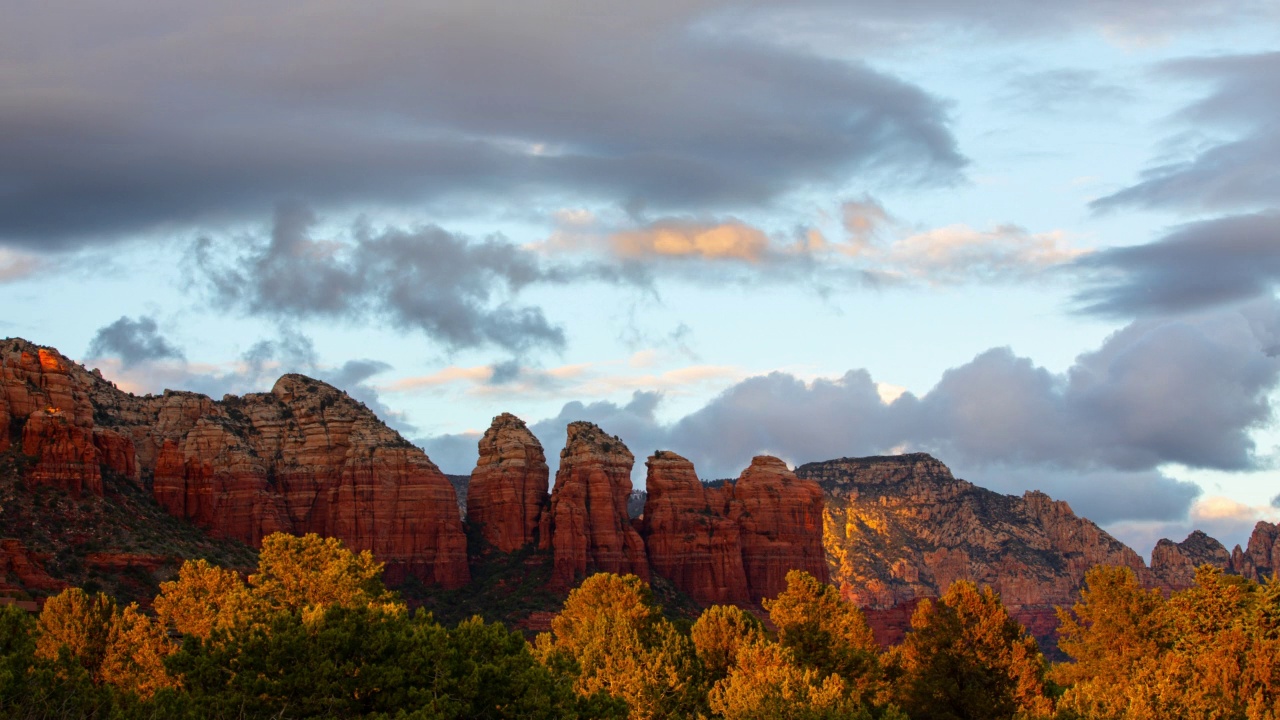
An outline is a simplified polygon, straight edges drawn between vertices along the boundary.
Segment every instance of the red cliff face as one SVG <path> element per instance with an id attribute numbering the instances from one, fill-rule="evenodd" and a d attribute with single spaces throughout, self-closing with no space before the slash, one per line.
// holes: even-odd
<path id="1" fill-rule="evenodd" d="M 781 459 L 769 456 L 757 456 L 732 487 L 732 501 L 724 512 L 738 524 L 744 568 L 752 601 L 774 597 L 786 588 L 785 574 L 792 569 L 804 570 L 825 583 L 829 575 L 822 544 L 823 496 L 821 488 L 811 480 L 798 478 Z"/>
<path id="2" fill-rule="evenodd" d="M 521 420 L 513 415 L 505 413 L 495 418 L 479 443 L 479 459 L 471 477 L 467 498 L 467 514 L 469 521 L 477 527 L 489 545 L 500 552 L 512 552 L 537 541 L 540 519 L 548 503 L 549 472 L 542 446 Z"/>
<path id="3" fill-rule="evenodd" d="M 23 477 L 29 485 L 48 485 L 65 489 L 76 497 L 86 494 L 102 495 L 102 468 L 132 478 L 137 476 L 130 439 L 110 429 L 95 427 L 95 407 L 75 371 L 90 378 L 94 377 L 53 350 L 37 347 L 21 340 L 7 340 L 0 344 L 0 453 L 14 446 L 35 462 Z"/>
<path id="4" fill-rule="evenodd" d="M 540 548 L 553 550 L 554 565 L 551 586 L 558 588 L 572 587 L 581 576 L 598 571 L 636 575 L 648 581 L 649 576 L 644 544 L 640 536 L 632 526 L 627 511 L 627 501 L 632 489 L 630 473 L 635 458 L 618 438 L 608 435 L 590 422 L 573 422 L 568 427 L 568 437 L 561 459 L 549 505 L 540 522 Z"/>
<path id="5" fill-rule="evenodd" d="M 659 451 L 647 461 L 647 499 L 644 510 L 642 532 L 653 572 L 666 578 L 701 604 L 748 603 L 752 599 L 743 562 L 742 546 L 737 522 L 724 514 L 725 503 L 720 493 L 715 493 L 717 511 L 708 501 L 707 493 L 691 462 L 673 452 Z"/>
<path id="6" fill-rule="evenodd" d="M 218 534 L 256 544 L 264 535 L 280 530 L 297 534 L 311 533 L 340 538 L 355 550 L 369 550 L 387 565 L 388 580 L 397 583 L 406 573 L 453 588 L 469 582 L 465 543 L 457 513 L 453 488 L 431 461 L 349 396 L 326 384 L 300 375 L 285 375 L 269 393 L 223 399 L 212 416 L 201 417 L 181 439 L 165 438 L 156 460 L 154 495 L 171 513 L 186 517 Z M 179 401 L 177 418 L 186 417 Z"/>
<path id="7" fill-rule="evenodd" d="M 355 550 L 370 550 L 387 565 L 388 580 L 395 582 L 410 572 L 424 581 L 456 587 L 469 581 L 465 543 L 453 489 L 433 463 L 363 406 L 329 385 L 298 375 L 285 375 L 269 393 L 225 397 L 220 403 L 195 393 L 167 392 L 161 396 L 134 397 L 56 353 L 18 339 L 0 342 L 0 452 L 15 446 L 32 460 L 23 481 L 60 487 L 74 494 L 102 495 L 104 471 L 150 488 L 155 498 L 169 513 L 191 520 L 215 534 L 256 545 L 269 532 L 314 533 L 339 538 Z"/>

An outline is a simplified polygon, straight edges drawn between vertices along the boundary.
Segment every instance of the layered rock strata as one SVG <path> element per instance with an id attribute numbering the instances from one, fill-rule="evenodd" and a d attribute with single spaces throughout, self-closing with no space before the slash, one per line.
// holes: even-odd
<path id="1" fill-rule="evenodd" d="M 778 457 L 756 456 L 733 485 L 726 484 L 720 492 L 725 513 L 738 524 L 743 561 L 752 601 L 774 597 L 786 588 L 785 575 L 792 569 L 804 570 L 825 583 L 830 578 L 823 547 L 823 493 L 817 482 L 797 477 Z"/>
<path id="2" fill-rule="evenodd" d="M 630 475 L 634 458 L 621 440 L 586 422 L 575 422 L 568 425 L 566 446 L 561 453 L 561 458 L 549 504 L 540 521 L 539 547 L 553 552 L 552 588 L 568 588 L 589 573 L 597 571 L 636 575 L 648 581 L 648 564 L 643 541 L 628 517 L 627 502 L 632 490 Z"/>
<path id="3" fill-rule="evenodd" d="M 743 560 L 743 550 L 738 522 L 727 515 L 723 499 L 713 508 L 691 462 L 673 452 L 659 451 L 647 460 L 647 495 L 643 515 L 642 530 L 652 571 L 668 579 L 678 588 L 703 605 L 751 602 L 751 593 Z"/>
<path id="4" fill-rule="evenodd" d="M 489 546 L 501 552 L 511 552 L 537 542 L 540 520 L 549 500 L 548 488 L 549 470 L 541 444 L 520 419 L 508 412 L 494 418 L 491 425 L 479 442 L 479 459 L 472 473 L 467 498 L 467 515 L 470 522 L 478 528 Z"/>
<path id="5" fill-rule="evenodd" d="M 369 550 L 386 565 L 392 583 L 411 573 L 425 582 L 455 587 L 469 581 L 465 543 L 452 486 L 424 454 L 382 423 L 369 409 L 330 385 L 299 375 L 286 375 L 267 393 L 225 397 L 219 402 L 195 393 L 165 391 L 164 395 L 139 397 L 125 392 L 51 350 L 15 338 L 0 342 L 0 451 L 20 442 L 20 453 L 34 462 L 22 473 L 26 483 L 58 486 L 74 494 L 102 494 L 104 471 L 148 489 L 169 513 L 191 520 L 217 535 L 256 544 L 269 532 L 314 533 L 339 538 L 355 550 Z"/>
<path id="6" fill-rule="evenodd" d="M 1053 645 L 1052 607 L 1069 606 L 1075 601 L 1086 571 L 1096 565 L 1129 566 L 1146 585 L 1154 579 L 1140 556 L 1092 523 L 1075 515 L 1067 504 L 1031 490 L 1021 497 L 999 494 L 955 478 L 945 465 L 928 455 L 919 453 L 896 456 L 843 459 L 802 465 L 795 474 L 818 482 L 825 496 L 824 543 L 832 581 L 846 598 L 873 610 L 887 610 L 919 598 L 941 596 L 954 580 L 964 579 L 995 588 L 1015 617 L 1031 623 L 1038 638 Z"/>

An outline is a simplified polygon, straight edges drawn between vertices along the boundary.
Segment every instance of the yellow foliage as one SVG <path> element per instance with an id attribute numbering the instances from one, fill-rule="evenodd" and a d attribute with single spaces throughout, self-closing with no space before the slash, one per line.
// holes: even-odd
<path id="1" fill-rule="evenodd" d="M 114 618 L 104 659 L 101 676 L 103 681 L 133 692 L 144 699 L 149 697 L 162 688 L 178 686 L 176 680 L 168 675 L 163 664 L 163 659 L 177 651 L 178 646 L 167 637 L 163 627 L 141 613 L 135 603 L 127 607 Z"/>
<path id="2" fill-rule="evenodd" d="M 46 659 L 56 659 L 61 652 L 67 652 L 98 680 L 106 652 L 116 607 L 112 599 L 101 592 L 92 597 L 79 588 L 70 588 L 46 601 L 37 623 L 38 633 L 36 649 L 37 656 Z"/>

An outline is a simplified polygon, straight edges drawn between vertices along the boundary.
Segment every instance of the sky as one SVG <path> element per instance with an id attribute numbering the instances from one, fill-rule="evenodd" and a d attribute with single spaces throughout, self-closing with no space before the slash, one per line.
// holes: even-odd
<path id="1" fill-rule="evenodd" d="M 591 420 L 621 437 L 638 457 L 634 482 L 644 485 L 643 459 L 659 448 L 683 453 L 706 479 L 737 476 L 755 454 L 774 454 L 793 464 L 839 457 L 929 451 L 970 482 L 1009 494 L 1043 489 L 1146 554 L 1156 540 L 1201 528 L 1228 544 L 1243 543 L 1257 520 L 1280 521 L 1280 4 L 1263 0 L 1109 0 L 595 1 L 464 2 L 84 3 L 8 0 L 0 19 L 0 334 L 55 347 L 130 391 L 266 392 L 283 372 L 303 372 L 347 389 L 452 474 L 471 471 L 480 434 L 501 411 L 526 419 L 554 462 L 570 420 Z"/>

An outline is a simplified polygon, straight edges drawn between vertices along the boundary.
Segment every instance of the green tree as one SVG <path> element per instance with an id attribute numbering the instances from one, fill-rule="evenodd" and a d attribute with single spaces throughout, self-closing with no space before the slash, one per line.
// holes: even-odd
<path id="1" fill-rule="evenodd" d="M 956 581 L 938 601 L 923 600 L 912 616 L 911 630 L 894 652 L 892 661 L 899 673 L 894 693 L 902 707 L 914 720 L 1000 720 L 1018 717 L 1048 717 L 1053 706 L 1045 694 L 1045 662 L 1034 639 L 1007 613 L 998 595 L 989 587 L 981 589 L 969 581 Z"/>

